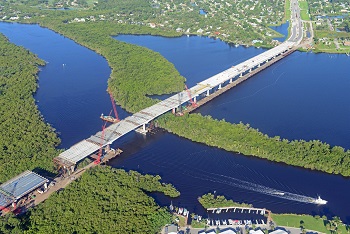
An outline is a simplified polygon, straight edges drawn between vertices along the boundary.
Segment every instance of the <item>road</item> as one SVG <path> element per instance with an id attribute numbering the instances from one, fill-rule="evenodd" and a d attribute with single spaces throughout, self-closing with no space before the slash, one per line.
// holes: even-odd
<path id="1" fill-rule="evenodd" d="M 299 45 L 303 37 L 303 26 L 302 21 L 300 15 L 300 10 L 298 2 L 298 0 L 291 0 L 291 8 L 290 6 L 291 12 L 291 24 L 292 24 L 290 37 L 288 40 L 288 41 L 295 42 L 299 42 Z"/>

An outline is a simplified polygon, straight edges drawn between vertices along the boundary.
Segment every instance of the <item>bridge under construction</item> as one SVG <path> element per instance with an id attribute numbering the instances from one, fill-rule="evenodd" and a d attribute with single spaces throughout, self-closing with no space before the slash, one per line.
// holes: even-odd
<path id="1" fill-rule="evenodd" d="M 273 48 L 228 69 L 205 80 L 192 87 L 174 95 L 154 105 L 144 109 L 116 123 L 114 123 L 87 139 L 81 141 L 60 154 L 53 161 L 58 165 L 67 168 L 74 168 L 76 164 L 103 147 L 111 144 L 131 131 L 141 128 L 141 131 L 146 131 L 146 126 L 153 120 L 165 113 L 171 111 L 175 112 L 182 104 L 190 102 L 195 107 L 199 98 L 204 97 L 216 96 L 215 93 L 226 87 L 239 84 L 257 72 L 283 58 L 294 51 L 296 46 L 301 42 L 289 40 Z"/>
<path id="2" fill-rule="evenodd" d="M 232 87 L 244 81 L 258 72 L 285 57 L 294 51 L 300 43 L 303 37 L 303 28 L 300 16 L 300 11 L 297 0 L 292 0 L 290 6 L 292 11 L 290 22 L 291 26 L 290 37 L 286 41 L 275 47 L 230 68 L 205 80 L 192 87 L 174 95 L 152 106 L 146 108 L 120 121 L 118 119 L 108 127 L 103 126 L 102 130 L 89 138 L 81 141 L 60 154 L 54 160 L 55 164 L 68 170 L 73 171 L 77 163 L 81 161 L 95 152 L 99 151 L 97 163 L 99 163 L 103 147 L 111 144 L 131 131 L 141 128 L 141 132 L 146 130 L 146 125 L 163 114 L 170 111 L 174 113 L 182 104 L 190 102 L 193 108 L 192 109 L 196 108 L 198 99 L 202 99 L 201 104 L 206 102 Z"/>

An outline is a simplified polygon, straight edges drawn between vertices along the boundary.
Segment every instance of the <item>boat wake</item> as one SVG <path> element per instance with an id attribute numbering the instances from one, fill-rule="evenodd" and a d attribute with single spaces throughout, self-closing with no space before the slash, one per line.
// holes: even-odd
<path id="1" fill-rule="evenodd" d="M 229 187 L 234 187 L 275 197 L 285 200 L 311 204 L 325 205 L 327 202 L 319 197 L 317 198 L 303 195 L 298 191 L 280 183 L 255 171 L 254 170 L 238 164 L 231 160 L 225 161 L 225 165 L 230 165 L 229 167 L 223 166 L 222 161 L 218 163 L 211 161 L 209 165 L 201 165 L 203 154 L 214 156 L 214 152 L 205 150 L 203 151 L 197 152 L 190 154 L 191 161 L 189 164 L 182 162 L 170 160 L 177 157 L 168 157 L 169 161 L 155 157 L 152 153 L 152 157 L 142 158 L 138 157 L 133 159 L 138 161 L 143 160 L 143 164 L 152 164 L 152 166 L 161 167 L 163 172 L 165 169 L 169 175 L 173 173 L 177 176 L 183 175 L 185 180 L 192 179 L 204 181 L 208 182 L 205 187 L 210 188 L 214 187 L 209 183 L 211 182 L 216 184 L 214 185 L 225 185 Z M 252 178 L 261 178 L 276 184 L 279 189 L 261 185 L 259 181 L 256 181 Z M 221 174 L 202 169 L 200 167 L 210 168 L 210 166 L 220 167 L 225 174 Z M 191 189 L 195 186 L 203 187 L 203 183 L 192 182 Z M 199 156 L 198 161 L 196 160 L 196 156 Z M 250 174 L 247 176 L 244 174 L 246 173 Z M 226 186 L 222 186 L 223 190 Z M 170 156 L 173 153 L 169 152 Z"/>
<path id="2" fill-rule="evenodd" d="M 195 178 L 199 179 L 227 185 L 237 187 L 241 189 L 249 190 L 251 191 L 260 193 L 284 199 L 294 201 L 305 203 L 316 204 L 320 204 L 317 199 L 311 197 L 290 192 L 280 190 L 261 185 L 243 180 L 228 176 L 219 174 L 202 171 L 200 173 L 196 173 L 195 170 L 191 170 L 187 171 L 183 171 L 183 174 Z"/>

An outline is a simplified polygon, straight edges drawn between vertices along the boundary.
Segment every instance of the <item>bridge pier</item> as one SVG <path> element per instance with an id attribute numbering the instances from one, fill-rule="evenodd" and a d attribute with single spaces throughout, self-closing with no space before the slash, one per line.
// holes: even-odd
<path id="1" fill-rule="evenodd" d="M 259 63 L 258 66 L 258 68 L 262 65 Z"/>
<path id="2" fill-rule="evenodd" d="M 249 73 L 252 72 L 252 69 L 249 69 Z"/>
<path id="3" fill-rule="evenodd" d="M 243 77 L 243 73 L 241 73 L 239 77 Z"/>
<path id="4" fill-rule="evenodd" d="M 230 78 L 229 82 L 231 85 L 232 81 L 232 78 Z"/>
<path id="5" fill-rule="evenodd" d="M 219 88 L 219 90 L 222 89 L 222 84 L 219 84 L 218 90 Z"/>
<path id="6" fill-rule="evenodd" d="M 207 90 L 206 96 L 209 96 L 210 94 L 210 90 Z"/>
<path id="7" fill-rule="evenodd" d="M 194 103 L 196 103 L 197 102 L 196 97 L 198 96 L 194 96 L 193 99 Z"/>

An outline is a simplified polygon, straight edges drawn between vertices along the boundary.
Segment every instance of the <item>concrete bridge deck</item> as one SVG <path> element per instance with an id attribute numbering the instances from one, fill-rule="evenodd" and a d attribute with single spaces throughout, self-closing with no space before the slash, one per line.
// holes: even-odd
<path id="1" fill-rule="evenodd" d="M 254 57 L 249 59 L 207 79 L 190 88 L 191 97 L 195 98 L 201 94 L 210 95 L 210 91 L 214 91 L 216 89 L 221 89 L 221 87 L 244 75 L 249 73 L 263 65 L 273 61 L 277 58 L 279 59 L 299 45 L 302 39 L 302 28 L 299 10 L 297 0 L 292 0 L 291 3 L 292 12 L 291 23 L 292 27 L 291 31 L 291 35 L 289 39 L 283 43 Z M 145 125 L 154 119 L 163 114 L 177 108 L 184 103 L 188 102 L 190 98 L 187 91 L 183 91 L 156 104 L 134 114 L 117 123 L 111 125 L 105 129 L 105 134 L 103 142 L 103 146 L 105 146 L 112 143 L 124 135 L 142 126 L 145 128 Z M 100 148 L 102 132 L 99 132 L 94 135 L 74 145 L 70 148 L 63 152 L 53 160 L 58 164 L 66 166 L 73 166 L 86 157 L 97 151 Z"/>

